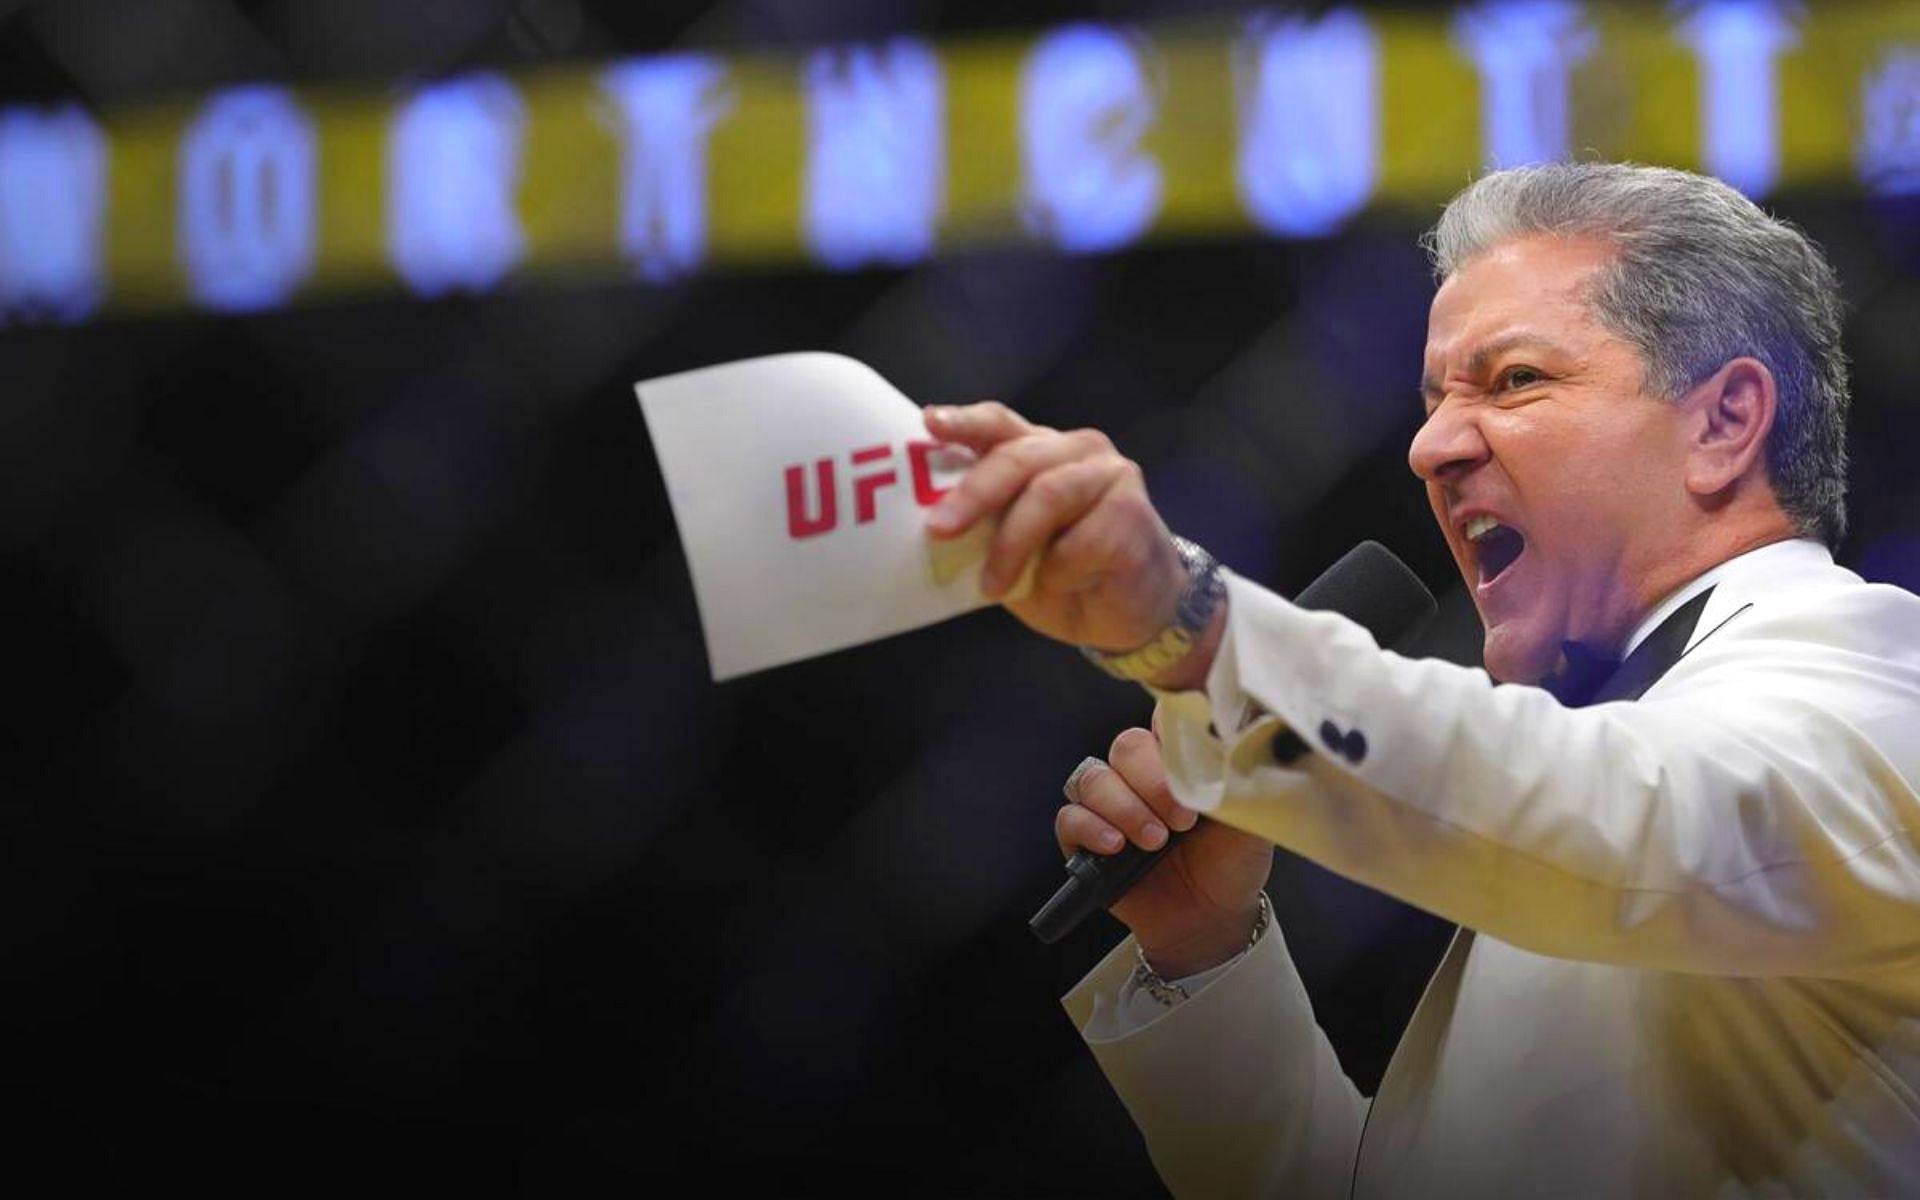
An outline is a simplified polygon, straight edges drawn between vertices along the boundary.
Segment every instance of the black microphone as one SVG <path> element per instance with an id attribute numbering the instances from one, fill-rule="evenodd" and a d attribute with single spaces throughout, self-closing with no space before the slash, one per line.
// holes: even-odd
<path id="1" fill-rule="evenodd" d="M 1436 610 L 1435 599 L 1416 575 L 1396 555 L 1372 540 L 1361 542 L 1306 587 L 1293 602 L 1301 608 L 1335 612 L 1363 626 L 1381 646 L 1404 645 Z M 1171 833 L 1159 850 L 1148 851 L 1129 841 L 1121 851 L 1105 856 L 1082 848 L 1067 861 L 1068 879 L 1029 921 L 1031 931 L 1044 943 L 1055 943 L 1094 911 L 1112 905 L 1172 847 L 1177 836 Z M 1310 748 L 1296 736 L 1287 735 L 1285 747 L 1275 747 L 1282 762 L 1291 762 Z"/>

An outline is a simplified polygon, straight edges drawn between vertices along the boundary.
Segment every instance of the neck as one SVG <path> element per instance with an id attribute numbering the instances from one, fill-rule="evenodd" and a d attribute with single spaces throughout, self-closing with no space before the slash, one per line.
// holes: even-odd
<path id="1" fill-rule="evenodd" d="M 1721 522 L 1680 541 L 1662 558 L 1660 568 L 1647 574 L 1637 597 L 1637 611 L 1621 637 L 1627 637 L 1668 597 L 1714 567 L 1753 550 L 1799 536 L 1784 514 L 1776 509 L 1765 515 L 1765 519 Z"/>

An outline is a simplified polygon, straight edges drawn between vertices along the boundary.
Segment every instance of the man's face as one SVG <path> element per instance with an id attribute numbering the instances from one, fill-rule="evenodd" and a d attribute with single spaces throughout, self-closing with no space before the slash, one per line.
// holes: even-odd
<path id="1" fill-rule="evenodd" d="M 1426 483 L 1429 501 L 1486 628 L 1485 659 L 1489 674 L 1506 681 L 1536 682 L 1557 667 L 1562 641 L 1576 641 L 1602 652 L 1617 652 L 1634 625 L 1670 586 L 1662 567 L 1690 510 L 1682 476 L 1685 454 L 1682 409 L 1643 390 L 1643 363 L 1636 349 L 1599 324 L 1585 301 L 1586 285 L 1613 253 L 1599 241 L 1528 237 L 1502 243 L 1470 260 L 1441 287 L 1431 308 L 1422 387 L 1427 419 L 1410 446 L 1409 464 Z"/>

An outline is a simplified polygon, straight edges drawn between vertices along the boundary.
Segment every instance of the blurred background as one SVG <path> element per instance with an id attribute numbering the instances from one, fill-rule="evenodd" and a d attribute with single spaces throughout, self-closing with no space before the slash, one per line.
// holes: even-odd
<path id="1" fill-rule="evenodd" d="M 804 1196 L 869 1185 L 934 1196 L 1161 1195 L 1134 1131 L 1056 1001 L 1119 936 L 1107 917 L 1046 948 L 1024 926 L 1062 877 L 1050 827 L 1066 772 L 1148 714 L 1149 700 L 992 612 L 715 686 L 634 380 L 746 356 L 814 348 L 857 356 L 923 403 L 996 397 L 1053 426 L 1098 425 L 1142 463 L 1167 520 L 1249 576 L 1291 593 L 1364 536 L 1395 548 L 1443 598 L 1419 651 L 1474 663 L 1479 632 L 1406 462 L 1431 278 L 1416 238 L 1478 167 L 1570 155 L 1629 157 L 1718 172 L 1820 240 L 1846 283 L 1855 378 L 1852 525 L 1840 558 L 1871 578 L 1919 586 L 1920 4 L 1343 5 L 527 0 L 0 0 L 0 593 L 14 698 L 0 783 L 0 964 L 10 1075 L 27 1104 L 8 1156 L 111 1191 L 180 1180 L 218 1193 L 380 1184 L 563 1195 L 637 1184 Z M 1357 1083 L 1371 1090 L 1450 928 L 1281 854 L 1271 894 L 1319 1014 Z"/>

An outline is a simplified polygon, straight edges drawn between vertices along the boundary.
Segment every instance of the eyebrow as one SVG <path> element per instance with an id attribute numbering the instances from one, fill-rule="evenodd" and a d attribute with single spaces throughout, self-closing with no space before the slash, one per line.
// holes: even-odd
<path id="1" fill-rule="evenodd" d="M 1558 344 L 1543 336 L 1525 331 L 1515 331 L 1500 336 L 1476 348 L 1467 362 L 1467 374 L 1476 377 L 1483 375 L 1493 360 L 1513 349 L 1531 347 L 1551 351 L 1560 350 Z M 1443 390 L 1439 381 L 1431 375 L 1422 375 L 1419 390 L 1424 400 L 1439 396 Z"/>

